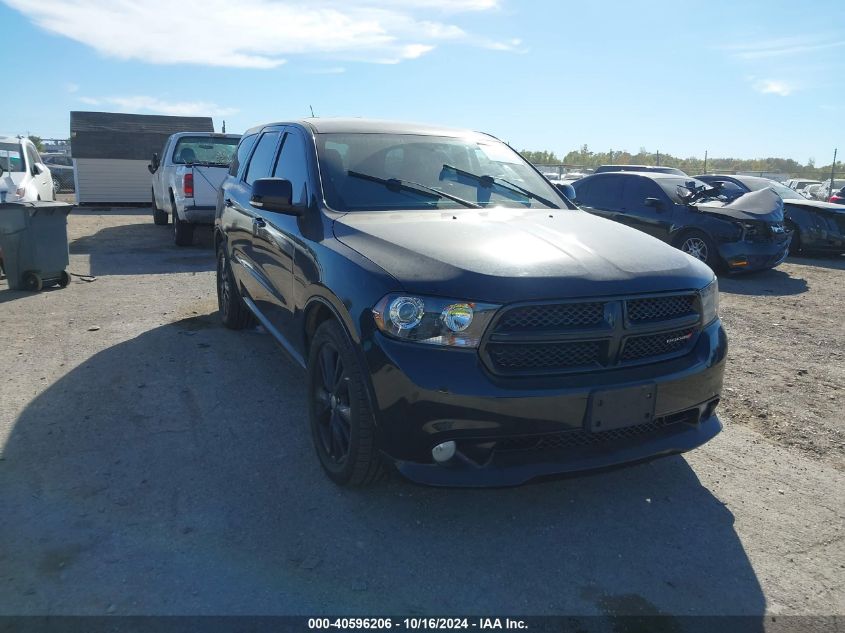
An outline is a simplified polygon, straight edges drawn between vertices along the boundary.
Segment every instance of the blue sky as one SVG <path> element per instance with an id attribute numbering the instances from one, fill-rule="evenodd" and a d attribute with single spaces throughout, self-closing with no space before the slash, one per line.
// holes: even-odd
<path id="1" fill-rule="evenodd" d="M 0 0 L 6 63 L 12 65 L 0 117 L 1 133 L 67 137 L 70 109 L 212 115 L 218 130 L 224 118 L 229 131 L 240 131 L 259 123 L 307 116 L 311 105 L 318 116 L 363 116 L 437 123 L 491 132 L 520 149 L 551 149 L 561 155 L 584 144 L 597 151 L 647 148 L 683 156 L 786 157 L 829 165 L 834 147 L 845 153 L 845 29 L 841 0 L 676 2 L 515 0 L 300 0 L 158 0 L 110 2 L 93 0 Z"/>

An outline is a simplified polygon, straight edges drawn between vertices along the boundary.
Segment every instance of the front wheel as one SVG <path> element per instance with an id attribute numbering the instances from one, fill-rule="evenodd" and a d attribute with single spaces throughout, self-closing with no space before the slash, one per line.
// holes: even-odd
<path id="1" fill-rule="evenodd" d="M 720 263 L 718 252 L 711 238 L 705 233 L 701 231 L 687 231 L 678 238 L 675 244 L 677 248 L 707 264 L 711 269 L 716 270 Z"/>
<path id="2" fill-rule="evenodd" d="M 384 472 L 383 462 L 375 442 L 375 420 L 367 395 L 366 374 L 345 331 L 337 321 L 329 320 L 319 325 L 311 343 L 307 369 L 308 377 L 309 416 L 313 442 L 322 467 L 330 479 L 340 486 L 364 486 L 378 480 Z"/>

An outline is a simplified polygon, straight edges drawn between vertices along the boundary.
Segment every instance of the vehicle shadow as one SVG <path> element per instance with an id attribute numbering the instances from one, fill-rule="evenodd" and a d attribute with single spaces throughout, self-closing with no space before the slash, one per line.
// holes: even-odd
<path id="1" fill-rule="evenodd" d="M 770 295 L 781 296 L 802 294 L 808 290 L 808 285 L 805 279 L 793 276 L 785 270 L 773 269 L 733 276 L 719 275 L 719 288 L 721 292 L 726 293 L 745 295 Z"/>
<path id="2" fill-rule="evenodd" d="M 845 256 L 837 254 L 818 253 L 820 254 L 809 253 L 799 256 L 792 256 L 787 260 L 788 262 L 807 266 L 827 268 L 839 270 L 845 270 Z"/>
<path id="3" fill-rule="evenodd" d="M 215 265 L 214 256 L 209 252 L 213 247 L 212 226 L 200 225 L 195 228 L 194 247 L 177 247 L 172 242 L 172 226 L 155 226 L 149 218 L 139 223 L 119 225 L 104 228 L 93 234 L 74 239 L 69 245 L 70 255 L 88 255 L 91 276 L 115 275 L 162 274 L 173 272 L 200 272 L 213 270 Z"/>
<path id="4" fill-rule="evenodd" d="M 672 457 L 621 470 L 495 490 L 438 489 L 415 486 L 394 476 L 368 490 L 341 490 L 322 474 L 309 437 L 302 372 L 289 363 L 261 330 L 234 332 L 221 328 L 214 313 L 159 327 L 86 359 L 32 401 L 15 422 L 0 461 L 0 559 L 5 579 L 0 585 L 0 612 L 23 614 L 414 614 L 584 614 L 613 619 L 621 616 L 729 614 L 761 617 L 766 607 L 761 588 L 733 525 L 734 517 L 700 482 L 683 457 Z"/>

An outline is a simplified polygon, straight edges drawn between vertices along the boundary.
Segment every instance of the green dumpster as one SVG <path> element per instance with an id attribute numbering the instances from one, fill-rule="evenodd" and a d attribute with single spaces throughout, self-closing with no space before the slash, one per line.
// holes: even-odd
<path id="1" fill-rule="evenodd" d="M 10 290 L 24 290 L 37 291 L 53 285 L 66 287 L 71 279 L 65 269 L 69 262 L 67 231 L 67 217 L 73 206 L 68 203 L 40 201 L 24 203 L 0 203 L 0 249 Z"/>

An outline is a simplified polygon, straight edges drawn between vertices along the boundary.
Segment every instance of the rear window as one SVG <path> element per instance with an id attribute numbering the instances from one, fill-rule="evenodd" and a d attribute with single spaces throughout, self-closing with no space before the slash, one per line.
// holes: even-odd
<path id="1" fill-rule="evenodd" d="M 0 143 L 0 171 L 21 172 L 25 171 L 24 159 L 21 145 L 14 143 Z"/>
<path id="2" fill-rule="evenodd" d="M 173 151 L 172 160 L 174 164 L 198 164 L 229 167 L 236 150 L 239 140 L 238 138 L 213 137 L 196 136 L 198 137 L 187 136 L 178 139 Z"/>

